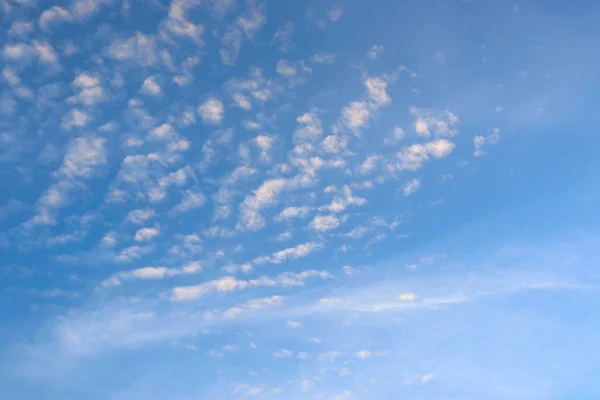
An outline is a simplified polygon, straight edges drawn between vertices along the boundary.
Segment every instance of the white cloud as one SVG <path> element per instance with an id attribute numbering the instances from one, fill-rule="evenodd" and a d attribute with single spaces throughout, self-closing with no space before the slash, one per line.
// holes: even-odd
<path id="1" fill-rule="evenodd" d="M 259 9 L 254 8 L 249 10 L 235 20 L 229 27 L 221 39 L 221 44 L 222 46 L 220 52 L 222 62 L 227 65 L 232 65 L 236 62 L 241 46 L 243 35 L 250 39 L 253 39 L 255 33 L 259 31 L 266 22 L 266 19 L 264 15 Z"/>
<path id="2" fill-rule="evenodd" d="M 340 8 L 335 8 L 331 10 L 330 10 L 328 14 L 332 22 L 336 22 L 339 21 L 343 14 L 343 10 Z"/>
<path id="3" fill-rule="evenodd" d="M 118 241 L 117 236 L 115 231 L 108 231 L 102 238 L 100 242 L 101 245 L 105 247 L 115 247 L 118 243 Z"/>
<path id="4" fill-rule="evenodd" d="M 403 129 L 399 127 L 396 127 L 389 136 L 384 139 L 384 144 L 388 145 L 392 145 L 397 143 L 402 140 L 405 136 L 405 133 Z"/>
<path id="5" fill-rule="evenodd" d="M 373 45 L 369 50 L 367 54 L 367 57 L 372 60 L 374 60 L 378 59 L 380 55 L 383 51 L 383 46 L 381 45 Z"/>
<path id="6" fill-rule="evenodd" d="M 300 244 L 294 247 L 289 248 L 275 252 L 270 256 L 263 256 L 253 260 L 253 264 L 261 265 L 267 263 L 280 264 L 286 261 L 293 260 L 305 257 L 316 251 L 317 251 L 323 248 L 323 244 L 316 242 L 305 242 L 307 243 Z"/>
<path id="7" fill-rule="evenodd" d="M 487 140 L 490 144 L 494 144 L 493 145 L 498 143 L 500 139 L 500 131 L 498 128 L 494 127 L 495 128 L 490 128 L 487 136 Z"/>
<path id="8" fill-rule="evenodd" d="M 346 185 L 343 189 L 343 197 L 339 196 L 335 196 L 330 205 L 319 207 L 319 211 L 328 211 L 332 212 L 337 213 L 344 211 L 348 206 L 362 206 L 366 204 L 367 200 L 363 198 L 359 197 L 352 196 L 351 189 Z"/>
<path id="9" fill-rule="evenodd" d="M 483 150 L 483 148 L 486 142 L 493 145 L 497 144 L 500 138 L 500 134 L 499 136 L 500 130 L 497 128 L 491 128 L 487 136 L 479 135 L 474 137 L 474 156 L 478 157 L 482 156 L 486 154 Z"/>
<path id="10" fill-rule="evenodd" d="M 279 285 L 285 287 L 292 287 L 303 286 L 306 279 L 313 278 L 319 278 L 324 280 L 333 278 L 332 276 L 328 271 L 308 270 L 296 273 L 288 272 L 281 273 L 274 279 L 264 277 L 250 281 L 252 284 L 257 285 L 261 284 L 265 286 L 272 286 Z"/>
<path id="11" fill-rule="evenodd" d="M 273 354 L 273 358 L 280 359 L 285 358 L 289 358 L 293 356 L 293 354 L 290 350 L 282 349 L 280 350 L 279 350 Z"/>
<path id="12" fill-rule="evenodd" d="M 217 220 L 223 220 L 227 219 L 231 216 L 232 212 L 232 207 L 228 205 L 220 205 L 215 207 L 215 214 L 214 219 Z"/>
<path id="13" fill-rule="evenodd" d="M 210 124 L 217 125 L 221 123 L 223 119 L 224 113 L 224 108 L 222 103 L 220 100 L 213 98 L 209 98 L 203 103 L 199 106 L 197 111 L 199 115 L 205 123 Z"/>
<path id="14" fill-rule="evenodd" d="M 202 231 L 203 235 L 210 238 L 211 237 L 219 237 L 224 238 L 231 237 L 235 236 L 236 232 L 220 226 L 212 226 Z"/>
<path id="15" fill-rule="evenodd" d="M 368 175 L 372 173 L 378 166 L 379 164 L 382 160 L 382 156 L 378 155 L 371 155 L 366 157 L 362 164 L 357 168 L 357 172 L 362 175 Z"/>
<path id="16" fill-rule="evenodd" d="M 342 109 L 342 121 L 345 126 L 351 129 L 357 129 L 362 128 L 367 126 L 371 113 L 367 103 L 363 101 L 355 101 L 350 103 L 350 105 Z"/>
<path id="17" fill-rule="evenodd" d="M 153 96 L 157 96 L 161 94 L 162 90 L 160 86 L 154 77 L 149 77 L 144 80 L 144 81 L 140 89 L 140 93 L 147 95 Z"/>
<path id="18" fill-rule="evenodd" d="M 302 328 L 303 326 L 300 322 L 296 321 L 287 321 L 286 324 L 287 327 L 294 329 Z"/>
<path id="19" fill-rule="evenodd" d="M 363 83 L 366 89 L 366 95 L 364 99 L 360 101 L 353 101 L 347 106 L 343 108 L 341 112 L 340 123 L 347 128 L 352 130 L 356 133 L 362 128 L 367 127 L 371 117 L 375 116 L 380 108 L 391 104 L 391 98 L 387 92 L 387 87 L 388 83 L 382 78 L 378 77 L 367 77 Z"/>
<path id="20" fill-rule="evenodd" d="M 102 87 L 101 82 L 99 77 L 86 72 L 82 72 L 74 79 L 71 85 L 80 92 L 69 98 L 68 101 L 79 102 L 87 106 L 93 106 L 106 100 L 107 96 L 106 92 Z"/>
<path id="21" fill-rule="evenodd" d="M 279 60 L 276 66 L 276 72 L 286 78 L 291 86 L 301 83 L 305 81 L 307 76 L 312 72 L 311 68 L 307 67 L 303 61 L 297 62 L 286 60 Z"/>
<path id="22" fill-rule="evenodd" d="M 63 116 L 60 127 L 65 130 L 70 130 L 74 127 L 81 127 L 85 126 L 88 122 L 89 118 L 88 114 L 78 109 L 73 109 Z"/>
<path id="23" fill-rule="evenodd" d="M 174 152 L 181 151 L 187 151 L 190 147 L 191 143 L 188 139 L 184 138 L 176 140 L 175 140 L 171 142 L 167 145 L 169 150 Z"/>
<path id="24" fill-rule="evenodd" d="M 264 181 L 263 184 L 250 195 L 246 197 L 240 206 L 240 220 L 238 224 L 238 228 L 242 229 L 259 230 L 265 226 L 265 220 L 260 214 L 260 210 L 266 206 L 276 203 L 281 192 L 287 189 L 291 189 L 303 186 L 313 182 L 305 177 L 295 177 L 291 179 L 279 178 Z"/>
<path id="25" fill-rule="evenodd" d="M 393 231 L 399 226 L 403 223 L 401 217 L 397 217 L 397 215 L 389 225 L 389 229 L 392 231 Z"/>
<path id="26" fill-rule="evenodd" d="M 125 220 L 135 224 L 142 224 L 150 219 L 154 218 L 156 216 L 156 212 L 152 209 L 137 209 L 129 212 Z"/>
<path id="27" fill-rule="evenodd" d="M 202 36 L 204 29 L 201 24 L 193 24 L 186 18 L 185 14 L 187 10 L 195 5 L 194 3 L 186 0 L 175 0 L 171 2 L 168 16 L 162 23 L 163 30 L 162 33 L 165 36 L 175 36 L 189 39 L 198 46 L 203 45 Z"/>
<path id="28" fill-rule="evenodd" d="M 288 207 L 282 210 L 275 219 L 278 221 L 282 221 L 287 220 L 298 218 L 303 218 L 307 217 L 310 213 L 312 209 L 306 206 L 301 207 L 297 207 L 291 206 L 293 207 Z"/>
<path id="29" fill-rule="evenodd" d="M 39 200 L 39 204 L 44 207 L 51 208 L 58 208 L 62 207 L 67 204 L 67 198 L 70 191 L 72 190 L 73 186 L 69 181 L 64 180 L 56 183 L 50 186 L 45 192 Z"/>
<path id="30" fill-rule="evenodd" d="M 406 293 L 403 293 L 398 296 L 398 300 L 402 301 L 406 301 L 411 302 L 416 300 L 418 296 L 414 293 L 410 292 Z"/>
<path id="31" fill-rule="evenodd" d="M 112 58 L 121 61 L 127 61 L 132 62 L 140 66 L 145 67 L 154 65 L 159 59 L 156 45 L 154 37 L 137 32 L 134 35 L 126 39 L 116 39 L 108 46 L 107 51 L 108 55 Z"/>
<path id="32" fill-rule="evenodd" d="M 283 232 L 280 233 L 276 238 L 277 241 L 279 242 L 283 242 L 289 240 L 293 237 L 293 231 L 292 229 L 288 229 Z"/>
<path id="33" fill-rule="evenodd" d="M 397 155 L 400 164 L 391 166 L 392 169 L 415 171 L 421 168 L 426 161 L 433 157 L 437 159 L 446 157 L 448 155 L 452 152 L 455 146 L 453 143 L 445 139 L 440 139 L 423 144 L 415 144 L 403 148 Z"/>
<path id="34" fill-rule="evenodd" d="M 285 52 L 289 51 L 293 46 L 291 42 L 291 37 L 293 33 L 294 29 L 294 24 L 290 22 L 279 27 L 273 37 L 272 41 L 272 45 L 276 45 L 280 51 Z"/>
<path id="35" fill-rule="evenodd" d="M 221 40 L 222 47 L 220 51 L 220 55 L 223 63 L 226 65 L 234 65 L 237 60 L 238 54 L 240 50 L 241 46 L 242 38 L 242 33 L 240 29 L 236 26 L 231 26 L 225 33 Z"/>
<path id="36" fill-rule="evenodd" d="M 255 137 L 253 141 L 258 148 L 260 149 L 261 153 L 261 160 L 266 162 L 270 161 L 270 156 L 269 152 L 270 152 L 272 148 L 275 140 L 271 137 L 266 135 L 260 135 Z"/>
<path id="37" fill-rule="evenodd" d="M 245 165 L 241 165 L 243 166 L 236 167 L 226 178 L 222 180 L 223 186 L 233 186 L 244 180 L 249 177 L 254 176 L 258 174 L 258 170 L 254 168 Z"/>
<path id="38" fill-rule="evenodd" d="M 320 64 L 332 64 L 334 63 L 336 58 L 336 54 L 334 53 L 317 53 L 313 55 L 312 60 L 314 62 Z"/>
<path id="39" fill-rule="evenodd" d="M 456 127 L 459 121 L 458 117 L 449 111 L 437 114 L 428 109 L 422 109 L 415 107 L 410 107 L 409 112 L 415 119 L 413 126 L 417 134 L 421 136 L 429 136 L 432 132 L 439 136 L 447 136 L 451 137 L 459 133 Z"/>
<path id="40" fill-rule="evenodd" d="M 58 6 L 53 6 L 42 13 L 38 21 L 39 27 L 47 31 L 51 26 L 56 25 L 61 22 L 65 22 L 72 21 L 73 17 L 70 12 L 63 8 Z"/>
<path id="41" fill-rule="evenodd" d="M 339 153 L 344 152 L 347 147 L 349 141 L 347 137 L 345 137 L 334 135 L 329 135 L 323 140 L 322 145 L 323 149 L 328 152 L 336 154 Z"/>
<path id="42" fill-rule="evenodd" d="M 358 239 L 362 237 L 373 229 L 372 227 L 366 226 L 362 226 L 358 225 L 360 226 L 355 226 L 351 231 L 345 234 L 345 236 L 350 237 L 356 239 Z"/>
<path id="43" fill-rule="evenodd" d="M 319 299 L 317 303 L 322 306 L 328 307 L 333 306 L 339 305 L 343 303 L 343 300 L 337 297 L 326 297 L 328 298 L 323 298 Z"/>
<path id="44" fill-rule="evenodd" d="M 366 350 L 362 350 L 357 352 L 356 352 L 355 356 L 359 359 L 361 360 L 365 360 L 374 356 L 373 352 Z"/>
<path id="45" fill-rule="evenodd" d="M 233 95 L 233 99 L 238 108 L 248 111 L 252 109 L 252 104 L 250 100 L 240 92 L 235 92 Z"/>
<path id="46" fill-rule="evenodd" d="M 433 373 L 429 373 L 427 374 L 417 375 L 406 379 L 402 382 L 406 385 L 423 385 L 430 381 L 434 378 L 434 374 Z"/>
<path id="47" fill-rule="evenodd" d="M 156 186 L 155 187 L 156 190 L 164 191 L 171 186 L 182 186 L 189 182 L 188 181 L 192 179 L 196 181 L 198 180 L 193 168 L 189 165 L 185 165 L 177 170 L 159 178 Z M 171 160 L 180 161 L 179 157 L 175 156 L 176 157 L 170 157 Z M 163 161 L 159 158 L 152 160 L 153 161 Z M 171 145 L 168 146 L 171 148 Z"/>
<path id="48" fill-rule="evenodd" d="M 226 318 L 232 319 L 237 317 L 245 312 L 245 310 L 240 307 L 232 307 L 224 312 L 223 315 Z"/>
<path id="49" fill-rule="evenodd" d="M 252 38 L 257 31 L 259 31 L 266 22 L 266 18 L 260 10 L 253 8 L 245 13 L 237 19 L 237 24 L 243 31 L 247 37 Z"/>
<path id="50" fill-rule="evenodd" d="M 297 273 L 285 272 L 274 277 L 263 276 L 252 280 L 239 279 L 231 276 L 226 276 L 194 286 L 183 286 L 172 288 L 171 300 L 176 302 L 181 301 L 191 301 L 215 293 L 228 293 L 252 288 L 267 287 L 288 287 L 303 286 L 306 279 L 313 278 L 328 279 L 332 276 L 326 271 L 307 270 Z M 261 308 L 261 304 L 255 304 L 250 303 L 251 307 Z"/>
<path id="51" fill-rule="evenodd" d="M 204 3 L 204 5 L 209 6 L 217 15 L 221 16 L 223 15 L 232 9 L 236 4 L 236 0 L 208 0 L 210 1 Z"/>
<path id="52" fill-rule="evenodd" d="M 75 138 L 69 144 L 68 149 L 59 172 L 70 178 L 89 178 L 95 174 L 98 168 L 107 162 L 106 156 L 105 139 L 94 136 Z"/>
<path id="53" fill-rule="evenodd" d="M 32 22 L 28 21 L 19 20 L 15 20 L 12 24 L 8 31 L 8 35 L 22 39 L 28 38 L 34 29 L 34 25 Z"/>
<path id="54" fill-rule="evenodd" d="M 194 254 L 202 252 L 203 248 L 203 242 L 201 238 L 196 234 L 191 234 L 187 235 L 174 235 L 179 241 L 180 243 L 172 245 L 169 250 L 170 253 L 178 256 L 185 257 L 189 256 L 190 254 Z"/>
<path id="55" fill-rule="evenodd" d="M 123 249 L 116 257 L 116 261 L 121 262 L 132 262 L 132 261 L 140 258 L 145 255 L 149 254 L 155 250 L 152 246 L 141 246 L 135 245 Z"/>
<path id="56" fill-rule="evenodd" d="M 187 75 L 178 75 L 174 77 L 173 78 L 173 82 L 177 84 L 178 86 L 182 87 L 186 86 L 191 83 L 193 79 L 191 76 Z"/>
<path id="57" fill-rule="evenodd" d="M 228 318 L 235 318 L 248 312 L 255 312 L 264 309 L 272 308 L 277 307 L 282 305 L 285 299 L 284 297 L 280 296 L 272 296 L 272 297 L 252 299 L 240 305 L 231 308 L 227 310 L 223 313 L 223 317 Z"/>
<path id="58" fill-rule="evenodd" d="M 320 232 L 324 232 L 334 230 L 339 226 L 339 222 L 338 218 L 332 215 L 326 216 L 317 216 L 311 221 L 310 228 Z"/>
<path id="59" fill-rule="evenodd" d="M 276 72 L 281 75 L 285 77 L 292 77 L 297 75 L 298 74 L 298 70 L 295 64 L 296 63 L 291 62 L 287 60 L 279 60 L 276 67 Z"/>
<path id="60" fill-rule="evenodd" d="M 242 120 L 242 125 L 246 130 L 251 131 L 257 131 L 261 128 L 261 124 L 255 121 L 245 120 L 243 122 Z"/>
<path id="61" fill-rule="evenodd" d="M 128 280 L 142 279 L 143 280 L 153 280 L 176 276 L 197 274 L 196 273 L 202 272 L 203 266 L 201 262 L 192 262 L 178 268 L 157 267 L 153 266 L 140 268 L 129 271 L 120 272 L 112 275 L 101 283 L 101 287 L 108 288 L 121 285 L 123 281 Z"/>
<path id="62" fill-rule="evenodd" d="M 336 351 L 329 351 L 329 352 L 318 354 L 317 359 L 317 361 L 322 362 L 328 362 L 332 363 L 338 360 L 342 355 L 342 354 Z M 326 299 L 321 299 L 324 300 L 328 300 Z"/>
<path id="63" fill-rule="evenodd" d="M 7 66 L 2 70 L 3 79 L 4 78 L 10 86 L 16 86 L 20 85 L 21 81 L 21 80 L 18 76 L 12 69 Z"/>
<path id="64" fill-rule="evenodd" d="M 276 252 L 270 257 L 269 262 L 276 264 L 279 264 L 285 261 L 287 261 L 305 257 L 313 252 L 318 250 L 322 248 L 322 245 L 320 243 L 312 242 L 306 242 L 308 243 L 301 244 L 291 248 L 286 249 Z"/>
<path id="65" fill-rule="evenodd" d="M 14 44 L 5 44 L 3 50 L 3 54 L 4 58 L 13 61 L 23 61 L 31 59 L 35 54 L 34 49 L 29 44 L 23 43 L 18 43 Z"/>
<path id="66" fill-rule="evenodd" d="M 103 5 L 108 4 L 113 0 L 75 0 L 70 7 L 70 12 L 76 17 L 80 19 L 84 20 L 93 16 L 97 14 L 101 9 Z"/>
<path id="67" fill-rule="evenodd" d="M 52 64 L 56 65 L 58 62 L 58 56 L 53 47 L 49 43 L 45 42 L 38 41 L 34 41 L 33 46 L 41 62 L 47 64 Z"/>
<path id="68" fill-rule="evenodd" d="M 359 270 L 358 268 L 355 268 L 348 265 L 344 265 L 342 268 L 343 271 L 345 275 L 350 276 L 355 274 L 360 271 Z"/>
<path id="69" fill-rule="evenodd" d="M 474 148 L 475 146 L 474 155 L 477 157 L 485 155 L 485 151 L 481 150 L 486 140 L 484 136 L 475 136 L 473 142 L 474 140 Z"/>
<path id="70" fill-rule="evenodd" d="M 175 139 L 178 135 L 173 126 L 167 123 L 163 123 L 155 128 L 147 135 L 151 138 L 161 140 Z"/>
<path id="71" fill-rule="evenodd" d="M 252 66 L 249 71 L 249 77 L 245 79 L 231 79 L 226 82 L 225 87 L 227 91 L 233 94 L 240 93 L 247 97 L 249 101 L 265 102 L 273 97 L 273 88 L 274 86 L 272 82 L 264 77 L 261 69 Z"/>
<path id="72" fill-rule="evenodd" d="M 145 242 L 150 241 L 160 233 L 159 229 L 154 227 L 152 228 L 142 228 L 140 229 L 135 233 L 134 240 L 138 242 Z"/>
<path id="73" fill-rule="evenodd" d="M 202 208 L 206 203 L 206 198 L 203 193 L 193 191 L 189 189 L 183 193 L 181 202 L 173 207 L 169 210 L 169 215 L 175 215 L 183 213 L 193 209 Z"/>
<path id="74" fill-rule="evenodd" d="M 351 390 L 344 390 L 343 392 L 336 394 L 333 398 L 333 400 L 345 400 L 350 399 L 355 396 L 354 395 Z"/>
<path id="75" fill-rule="evenodd" d="M 404 196 L 409 196 L 416 192 L 420 188 L 421 184 L 420 180 L 419 180 L 415 178 L 405 184 L 403 188 L 403 192 Z"/>
<path id="76" fill-rule="evenodd" d="M 312 113 L 306 113 L 301 115 L 296 119 L 299 125 L 294 134 L 294 141 L 297 143 L 301 141 L 314 141 L 318 140 L 321 136 L 323 132 L 322 124 L 319 118 L 315 113 L 311 112 Z"/>
<path id="77" fill-rule="evenodd" d="M 255 8 L 249 10 L 242 15 L 237 19 L 237 24 L 244 32 L 247 37 L 252 38 L 256 32 L 260 30 L 267 21 L 266 17 L 264 15 L 261 11 Z"/>
<path id="78" fill-rule="evenodd" d="M 301 391 L 304 392 L 308 392 L 314 386 L 314 382 L 313 381 L 309 379 L 306 379 L 301 382 Z"/>
<path id="79" fill-rule="evenodd" d="M 164 267 L 143 267 L 132 271 L 133 275 L 141 279 L 161 279 L 165 276 L 168 269 Z"/>
<path id="80" fill-rule="evenodd" d="M 391 102 L 391 98 L 389 96 L 386 91 L 387 86 L 387 82 L 382 79 L 378 77 L 370 77 L 366 79 L 364 83 L 367 89 L 368 95 L 371 99 L 377 106 L 382 106 L 387 105 Z"/>
<path id="81" fill-rule="evenodd" d="M 26 62 L 36 57 L 42 64 L 49 64 L 54 67 L 58 66 L 58 56 L 53 47 L 48 42 L 42 41 L 33 41 L 31 45 L 26 43 L 18 42 L 14 44 L 5 44 L 3 51 L 4 58 L 10 61 Z"/>

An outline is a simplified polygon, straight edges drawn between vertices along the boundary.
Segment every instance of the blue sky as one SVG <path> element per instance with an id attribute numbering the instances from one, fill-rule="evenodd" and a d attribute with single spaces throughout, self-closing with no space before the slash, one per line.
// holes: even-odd
<path id="1" fill-rule="evenodd" d="M 292 399 L 347 400 L 374 399 L 597 399 L 600 395 L 598 260 L 600 256 L 597 117 L 600 7 L 596 2 L 443 0 L 403 1 L 307 1 L 215 0 L 148 1 L 78 0 L 70 2 L 0 0 L 2 31 L 0 113 L 0 397 L 10 399 Z"/>

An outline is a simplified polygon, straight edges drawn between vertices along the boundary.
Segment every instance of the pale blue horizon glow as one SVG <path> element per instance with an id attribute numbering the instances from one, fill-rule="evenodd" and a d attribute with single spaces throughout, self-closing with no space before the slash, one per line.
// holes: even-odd
<path id="1" fill-rule="evenodd" d="M 600 158 L 596 121 L 599 81 L 600 6 L 594 2 L 439 0 L 410 1 L 128 0 L 75 0 L 67 2 L 0 0 L 2 26 L 0 99 L 0 398 L 14 400 L 44 399 L 177 400 L 265 399 L 374 400 L 386 399 L 592 400 L 600 397 L 599 291 L 600 221 L 598 217 Z"/>

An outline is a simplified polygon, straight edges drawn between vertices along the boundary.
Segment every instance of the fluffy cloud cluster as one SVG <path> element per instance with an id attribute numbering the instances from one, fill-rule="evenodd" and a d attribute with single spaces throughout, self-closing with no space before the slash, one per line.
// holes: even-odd
<path id="1" fill-rule="evenodd" d="M 415 144 L 405 147 L 399 152 L 397 153 L 398 163 L 393 164 L 392 167 L 400 170 L 415 171 L 421 168 L 424 164 L 424 163 L 432 158 L 437 159 L 443 158 L 449 155 L 454 150 L 455 144 L 445 139 L 439 139 L 423 144 Z"/>
<path id="2" fill-rule="evenodd" d="M 186 301 L 195 300 L 206 295 L 213 293 L 227 293 L 249 288 L 266 287 L 275 287 L 279 286 L 283 287 L 300 286 L 304 285 L 306 279 L 315 277 L 323 279 L 331 278 L 331 275 L 325 271 L 308 270 L 298 273 L 283 273 L 275 277 L 270 277 L 264 276 L 256 279 L 248 280 L 238 279 L 234 277 L 228 276 L 193 286 L 185 286 L 177 287 L 172 290 L 171 300 L 176 301 Z"/>

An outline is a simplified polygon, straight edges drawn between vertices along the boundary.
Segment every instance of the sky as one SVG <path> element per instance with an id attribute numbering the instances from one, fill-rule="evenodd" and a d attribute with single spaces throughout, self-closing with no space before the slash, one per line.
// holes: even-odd
<path id="1" fill-rule="evenodd" d="M 233 399 L 408 400 L 590 400 L 600 398 L 600 292 L 600 184 L 600 137 L 598 133 L 600 6 L 596 1 L 372 0 L 76 0 L 70 1 L 0 0 L 0 357 L 0 397 L 4 399 L 213 400 Z"/>

